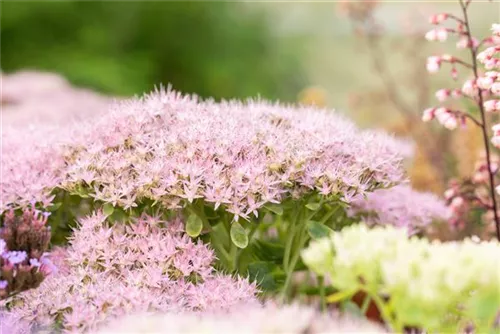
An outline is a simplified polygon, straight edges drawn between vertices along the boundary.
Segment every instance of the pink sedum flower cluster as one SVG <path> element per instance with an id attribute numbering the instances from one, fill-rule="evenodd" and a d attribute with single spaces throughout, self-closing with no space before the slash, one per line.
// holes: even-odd
<path id="1" fill-rule="evenodd" d="M 138 333 L 179 334 L 198 334 L 239 333 L 252 334 L 271 333 L 292 334 L 309 333 L 313 334 L 326 333 L 383 333 L 387 332 L 380 326 L 363 319 L 333 314 L 324 314 L 310 307 L 301 306 L 296 304 L 281 306 L 269 303 L 263 306 L 259 305 L 239 305 L 228 312 L 219 312 L 154 314 L 134 315 L 129 317 L 118 319 L 105 328 L 99 330 L 96 334 L 105 334 L 129 332 Z"/>
<path id="2" fill-rule="evenodd" d="M 387 224 L 408 229 L 409 233 L 413 233 L 435 221 L 439 220 L 443 221 L 447 219 L 450 213 L 444 202 L 438 197 L 431 193 L 423 193 L 415 191 L 408 185 L 399 185 L 389 189 L 380 189 L 366 195 L 366 197 L 358 196 L 351 202 L 352 207 L 349 211 L 350 216 L 360 214 L 364 217 L 364 221 L 370 224 Z"/>
<path id="3" fill-rule="evenodd" d="M 211 264 L 214 260 L 213 252 L 200 241 L 196 243 L 182 232 L 183 223 L 179 220 L 164 222 L 154 217 L 144 216 L 133 224 L 117 223 L 111 226 L 103 213 L 98 213 L 81 220 L 80 228 L 74 232 L 65 260 L 68 269 L 45 280 L 37 290 L 32 290 L 16 297 L 8 314 L 11 320 L 27 322 L 34 328 L 60 327 L 66 332 L 80 333 L 95 329 L 110 318 L 124 316 L 130 313 L 155 312 L 177 312 L 227 309 L 242 302 L 249 303 L 255 302 L 256 286 L 241 278 L 235 278 L 214 272 Z"/>
<path id="4" fill-rule="evenodd" d="M 358 130 L 352 123 L 329 111 L 305 107 L 289 107 L 258 101 L 243 103 L 235 101 L 216 103 L 212 101 L 199 101 L 196 97 L 184 96 L 176 92 L 160 90 L 144 97 L 117 103 L 111 111 L 102 116 L 59 131 L 52 137 L 46 127 L 39 129 L 32 139 L 36 144 L 23 146 L 13 132 L 3 136 L 9 144 L 1 160 L 7 162 L 3 169 L 1 209 L 12 203 L 25 203 L 33 198 L 50 203 L 50 192 L 55 186 L 77 193 L 84 187 L 86 195 L 101 201 L 126 208 L 134 207 L 141 199 L 147 198 L 161 203 L 170 208 L 179 208 L 183 201 L 191 202 L 200 197 L 217 208 L 222 204 L 237 218 L 248 218 L 266 203 L 278 203 L 286 197 L 300 197 L 304 192 L 317 191 L 326 196 L 340 194 L 346 201 L 355 194 L 398 183 L 404 178 L 401 166 L 400 142 L 381 132 Z"/>
<path id="5" fill-rule="evenodd" d="M 1 155 L 0 174 L 0 213 L 9 207 L 28 206 L 32 200 L 46 207 L 50 204 L 53 198 L 50 191 L 62 182 L 66 163 L 61 145 L 72 141 L 79 122 L 107 112 L 111 103 L 111 99 L 85 89 L 74 88 L 61 76 L 50 73 L 24 71 L 11 74 L 1 74 L 2 88 L 1 96 L 2 112 Z"/>

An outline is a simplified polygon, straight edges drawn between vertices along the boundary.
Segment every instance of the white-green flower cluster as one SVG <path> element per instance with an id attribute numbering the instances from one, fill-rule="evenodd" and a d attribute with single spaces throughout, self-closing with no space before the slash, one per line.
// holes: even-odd
<path id="1" fill-rule="evenodd" d="M 488 242 L 476 242 L 472 240 L 457 242 L 440 243 L 414 237 L 408 238 L 406 232 L 389 226 L 370 229 L 364 225 L 357 225 L 346 228 L 324 239 L 313 242 L 302 254 L 303 259 L 307 266 L 318 274 L 329 277 L 334 287 L 350 296 L 349 291 L 354 292 L 363 290 L 379 302 L 379 308 L 384 308 L 386 320 L 398 330 L 406 326 L 416 327 L 430 331 L 456 331 L 472 324 L 478 329 L 490 330 L 500 309 L 500 243 L 494 241 Z"/>

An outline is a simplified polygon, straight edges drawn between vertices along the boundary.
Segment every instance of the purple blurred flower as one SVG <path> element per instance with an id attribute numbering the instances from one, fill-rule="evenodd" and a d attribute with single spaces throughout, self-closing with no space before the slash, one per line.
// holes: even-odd
<path id="1" fill-rule="evenodd" d="M 352 216 L 360 214 L 363 216 L 365 222 L 375 224 L 389 224 L 394 226 L 407 228 L 411 234 L 421 228 L 429 224 L 434 220 L 446 220 L 449 215 L 449 211 L 446 206 L 445 202 L 435 195 L 431 193 L 425 193 L 417 192 L 407 185 L 400 185 L 387 189 L 382 189 L 366 194 L 366 196 L 358 196 L 351 201 L 352 208 L 348 211 Z"/>

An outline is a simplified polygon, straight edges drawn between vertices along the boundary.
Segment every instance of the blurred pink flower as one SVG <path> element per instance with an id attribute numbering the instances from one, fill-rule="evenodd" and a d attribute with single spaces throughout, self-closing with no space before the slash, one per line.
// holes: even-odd
<path id="1" fill-rule="evenodd" d="M 365 216 L 364 221 L 368 223 L 385 225 L 386 224 L 406 228 L 412 233 L 429 224 L 436 220 L 446 220 L 450 214 L 445 203 L 434 194 L 417 192 L 407 185 L 399 185 L 392 188 L 386 189 L 381 189 L 366 195 L 366 198 L 362 196 L 357 196 L 351 203 L 352 207 L 349 212 L 352 215 L 361 214 Z"/>

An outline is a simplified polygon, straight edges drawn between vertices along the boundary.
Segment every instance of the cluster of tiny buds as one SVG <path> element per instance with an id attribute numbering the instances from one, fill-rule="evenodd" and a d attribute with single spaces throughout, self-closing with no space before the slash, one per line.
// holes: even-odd
<path id="1" fill-rule="evenodd" d="M 484 66 L 487 70 L 491 70 L 496 68 L 500 68 L 500 59 L 494 57 L 496 53 L 500 52 L 500 45 L 496 45 L 490 47 L 479 53 L 477 57 L 478 61 L 484 64 Z"/>
<path id="2" fill-rule="evenodd" d="M 439 89 L 435 94 L 436 97 L 438 101 L 443 102 L 447 100 L 451 97 L 452 98 L 459 98 L 463 96 L 462 91 L 459 89 Z"/>
<path id="3" fill-rule="evenodd" d="M 460 191 L 460 186 L 458 182 L 452 180 L 450 183 L 450 188 L 445 191 L 444 196 L 446 200 L 449 211 L 448 223 L 454 228 L 458 228 L 463 227 L 464 223 L 462 218 L 464 214 L 468 209 L 468 203 L 464 198 Z"/>
<path id="4" fill-rule="evenodd" d="M 453 130 L 457 128 L 460 123 L 464 127 L 466 123 L 466 117 L 459 111 L 451 110 L 445 107 L 437 107 L 439 108 L 433 107 L 435 108 L 429 108 L 424 110 L 422 118 L 423 122 L 428 122 L 435 119 L 446 128 L 450 130 Z"/>
<path id="5" fill-rule="evenodd" d="M 452 56 L 448 54 L 444 54 L 440 56 L 432 56 L 428 57 L 426 68 L 427 66 L 427 71 L 431 73 L 435 73 L 439 71 L 440 68 L 443 63 L 449 63 L 453 65 L 451 72 L 451 74 L 452 78 L 456 80 L 458 77 L 458 71 L 454 65 L 458 60 L 457 58 Z"/>
<path id="6" fill-rule="evenodd" d="M 488 90 L 492 90 L 493 94 L 496 94 L 500 92 L 500 83 L 496 82 L 500 77 L 500 73 L 495 71 L 489 71 L 484 73 L 484 76 L 478 78 L 477 83 L 478 87 L 482 89 Z"/>
<path id="7" fill-rule="evenodd" d="M 438 13 L 440 14 L 435 14 L 429 17 L 429 23 L 434 25 L 438 25 L 442 23 L 448 19 L 449 18 L 449 14 L 445 13 Z"/>
<path id="8" fill-rule="evenodd" d="M 484 151 L 480 157 L 480 158 L 476 163 L 474 168 L 474 172 L 472 178 L 472 182 L 475 184 L 487 184 L 489 176 L 488 165 Z M 499 168 L 500 164 L 500 160 L 497 155 L 492 153 L 490 156 L 490 161 L 489 168 L 492 173 L 496 174 Z"/>

